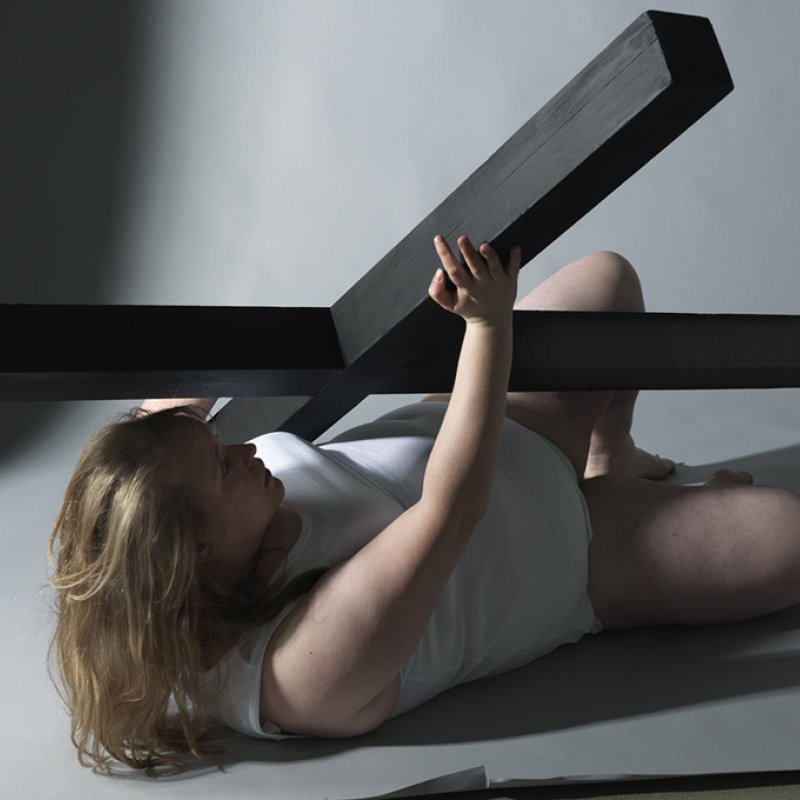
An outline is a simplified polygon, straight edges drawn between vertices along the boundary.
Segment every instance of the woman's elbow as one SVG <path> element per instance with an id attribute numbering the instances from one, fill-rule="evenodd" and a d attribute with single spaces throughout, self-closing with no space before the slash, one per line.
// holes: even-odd
<path id="1" fill-rule="evenodd" d="M 435 517 L 440 518 L 442 527 L 454 528 L 473 527 L 477 525 L 487 512 L 490 496 L 488 492 L 484 495 L 473 492 L 461 494 L 457 493 L 438 493 L 433 490 L 423 494 L 420 503 L 426 506 Z"/>

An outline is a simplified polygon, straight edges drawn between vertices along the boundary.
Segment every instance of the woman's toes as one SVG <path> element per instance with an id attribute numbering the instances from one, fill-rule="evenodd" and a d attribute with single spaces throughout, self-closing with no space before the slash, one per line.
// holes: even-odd
<path id="1" fill-rule="evenodd" d="M 723 468 L 714 472 L 704 484 L 706 486 L 727 486 L 752 484 L 754 481 L 752 474 L 747 471 L 735 471 Z"/>
<path id="2" fill-rule="evenodd" d="M 656 453 L 655 457 L 661 464 L 664 471 L 661 477 L 665 477 L 670 474 L 674 472 L 676 468 L 676 462 L 670 459 L 662 457 Z"/>
<path id="3" fill-rule="evenodd" d="M 585 479 L 611 474 L 624 475 L 631 477 L 660 480 L 666 477 L 676 469 L 676 462 L 651 453 L 635 446 L 631 438 L 626 445 L 611 453 L 590 453 L 584 475 Z"/>
<path id="4" fill-rule="evenodd" d="M 654 480 L 660 480 L 666 477 L 674 471 L 677 463 L 670 459 L 664 458 L 659 455 L 650 453 L 636 447 L 634 463 L 634 467 L 630 473 L 635 477 L 644 478 Z"/>

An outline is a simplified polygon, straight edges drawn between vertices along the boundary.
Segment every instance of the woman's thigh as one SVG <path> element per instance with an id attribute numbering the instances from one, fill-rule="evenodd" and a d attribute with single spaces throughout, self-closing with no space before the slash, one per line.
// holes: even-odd
<path id="1" fill-rule="evenodd" d="M 800 604 L 800 496 L 787 490 L 760 486 L 688 487 L 606 475 L 582 483 L 592 522 L 593 536 L 589 552 L 589 594 L 600 622 L 609 630 L 661 624 L 716 624 L 755 617 Z"/>
<path id="2" fill-rule="evenodd" d="M 554 444 L 567 458 L 575 470 L 578 479 L 582 479 L 586 465 L 592 431 L 598 417 L 608 405 L 609 398 L 605 392 L 508 392 L 506 403 L 505 416 L 528 428 Z M 449 401 L 450 394 L 431 394 L 424 397 L 421 401 Z"/>
<path id="3" fill-rule="evenodd" d="M 517 302 L 514 308 L 531 310 L 616 311 L 639 311 L 644 309 L 641 288 L 637 275 L 630 263 L 617 253 L 597 252 L 572 262 L 544 281 Z M 613 392 L 508 392 L 505 415 L 544 437 L 560 449 L 571 462 L 579 478 L 583 476 L 593 431 L 596 423 L 611 401 Z M 426 395 L 422 400 L 449 400 L 449 394 Z"/>
<path id="4" fill-rule="evenodd" d="M 592 431 L 598 418 L 609 404 L 608 392 L 508 392 L 506 403 L 505 416 L 528 428 L 554 444 L 568 458 L 579 480 L 583 477 L 587 462 Z M 422 402 L 429 401 L 449 401 L 450 394 L 429 394 L 422 398 Z"/>

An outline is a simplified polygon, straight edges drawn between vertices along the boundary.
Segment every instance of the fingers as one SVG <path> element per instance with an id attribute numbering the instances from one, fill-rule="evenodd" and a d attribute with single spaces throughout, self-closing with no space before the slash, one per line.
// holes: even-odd
<path id="1" fill-rule="evenodd" d="M 458 238 L 457 245 L 464 258 L 463 266 L 455 256 L 447 243 L 441 235 L 437 235 L 434 240 L 436 250 L 443 267 L 454 284 L 460 288 L 466 285 L 470 276 L 479 277 L 488 272 L 493 277 L 500 277 L 505 274 L 516 277 L 521 267 L 521 249 L 517 245 L 510 250 L 508 265 L 504 267 L 498 254 L 486 241 L 476 250 L 468 236 L 463 235 Z"/>
<path id="2" fill-rule="evenodd" d="M 447 243 L 441 235 L 437 235 L 434 240 L 436 251 L 443 268 L 452 282 L 456 287 L 463 288 L 466 284 L 466 273 L 453 253 Z"/>
<path id="3" fill-rule="evenodd" d="M 480 247 L 479 251 L 489 272 L 494 277 L 500 277 L 504 271 L 503 265 L 497 253 L 489 244 L 484 242 Z"/>
<path id="4" fill-rule="evenodd" d="M 507 271 L 509 275 L 516 277 L 521 269 L 522 261 L 522 253 L 520 245 L 516 245 L 510 249 L 509 260 L 507 267 Z"/>
<path id="5" fill-rule="evenodd" d="M 435 249 L 441 263 L 429 286 L 428 294 L 437 304 L 467 320 L 489 320 L 504 319 L 511 309 L 516 291 L 516 280 L 521 264 L 521 253 L 519 247 L 512 248 L 505 268 L 495 249 L 485 241 L 476 249 L 467 236 L 460 236 L 457 241 L 458 250 L 464 258 L 462 263 L 442 236 L 438 234 L 434 240 Z"/>
<path id="6" fill-rule="evenodd" d="M 483 258 L 474 247 L 468 237 L 463 235 L 457 239 L 458 246 L 464 257 L 466 268 L 476 277 L 482 275 L 486 269 L 486 265 Z M 482 247 L 488 247 L 485 243 Z"/>
<path id="7" fill-rule="evenodd" d="M 428 294 L 435 302 L 448 310 L 452 310 L 455 301 L 454 294 L 447 289 L 446 284 L 445 275 L 442 269 L 437 269 L 435 274 L 428 289 Z"/>

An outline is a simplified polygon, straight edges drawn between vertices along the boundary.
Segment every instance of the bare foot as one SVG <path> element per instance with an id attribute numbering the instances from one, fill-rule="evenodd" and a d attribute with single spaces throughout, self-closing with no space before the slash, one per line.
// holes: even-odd
<path id="1" fill-rule="evenodd" d="M 584 475 L 585 479 L 612 474 L 656 480 L 661 480 L 674 471 L 676 465 L 674 461 L 650 453 L 635 446 L 632 438 L 628 437 L 624 445 L 610 451 L 594 451 L 589 454 Z"/>
<path id="2" fill-rule="evenodd" d="M 754 481 L 752 474 L 746 471 L 734 471 L 727 469 L 721 469 L 714 472 L 710 477 L 703 485 L 706 486 L 713 486 L 717 487 L 752 484 Z"/>

